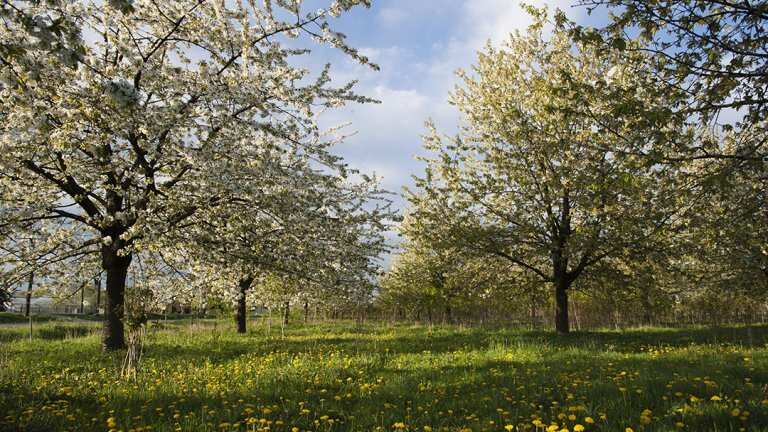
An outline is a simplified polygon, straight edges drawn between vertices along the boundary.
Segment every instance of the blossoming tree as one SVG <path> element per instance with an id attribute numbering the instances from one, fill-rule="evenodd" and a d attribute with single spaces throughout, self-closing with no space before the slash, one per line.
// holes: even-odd
<path id="1" fill-rule="evenodd" d="M 345 43 L 344 36 L 331 30 L 328 19 L 360 4 L 369 5 L 367 0 L 335 0 L 326 9 L 307 11 L 302 0 L 232 2 L 197 0 L 119 0 L 72 2 L 3 2 L 0 11 L 5 24 L 0 29 L 0 188 L 3 205 L 16 209 L 4 215 L 3 226 L 46 226 L 48 238 L 19 262 L 55 251 L 61 262 L 96 253 L 106 277 L 106 309 L 102 347 L 107 350 L 124 347 L 122 313 L 127 273 L 135 254 L 175 230 L 184 229 L 186 219 L 199 212 L 240 198 L 238 168 L 247 161 L 261 159 L 270 152 L 298 150 L 322 160 L 332 159 L 323 144 L 303 139 L 317 132 L 312 118 L 318 108 L 336 107 L 348 101 L 367 101 L 351 92 L 351 85 L 331 88 L 328 67 L 313 78 L 308 70 L 295 66 L 291 59 L 309 51 L 288 47 L 284 38 L 309 37 L 322 44 L 333 45 L 364 64 L 368 61 Z"/>
<path id="2" fill-rule="evenodd" d="M 455 245 L 504 259 L 553 287 L 556 310 L 555 324 L 559 333 L 569 332 L 568 294 L 575 281 L 605 259 L 633 247 L 652 236 L 673 217 L 678 208 L 672 195 L 662 192 L 675 181 L 664 168 L 648 164 L 633 151 L 662 141 L 670 129 L 650 132 L 648 117 L 635 115 L 639 106 L 662 110 L 666 100 L 651 86 L 631 75 L 621 66 L 632 59 L 618 58 L 584 44 L 574 44 L 566 31 L 557 27 L 548 41 L 542 36 L 546 13 L 534 11 L 536 20 L 526 34 L 514 33 L 501 50 L 489 47 L 479 54 L 474 75 L 461 73 L 465 83 L 451 97 L 464 116 L 467 125 L 455 139 L 441 137 L 433 128 L 424 145 L 436 155 L 427 159 L 426 175 L 417 181 L 418 191 L 409 196 L 424 226 L 443 225 L 442 233 Z M 619 112 L 612 101 L 620 97 L 627 102 Z"/>
<path id="3" fill-rule="evenodd" d="M 276 157 L 270 161 L 271 170 L 256 169 L 243 187 L 252 188 L 246 200 L 233 200 L 188 218 L 189 228 L 167 237 L 165 249 L 180 247 L 188 251 L 181 263 L 182 269 L 188 261 L 196 263 L 189 276 L 213 288 L 220 296 L 234 300 L 238 332 L 246 332 L 246 298 L 253 287 L 272 286 L 268 293 L 270 298 L 280 298 L 281 306 L 300 296 L 309 298 L 315 290 L 331 291 L 350 279 L 357 280 L 358 286 L 365 285 L 365 277 L 358 279 L 361 273 L 370 275 L 377 267 L 372 263 L 386 248 L 382 233 L 393 216 L 383 191 L 379 189 L 376 179 L 365 176 L 359 181 L 350 180 L 343 165 L 326 166 L 324 170 L 316 170 L 305 156 L 293 154 Z M 255 177 L 265 173 L 271 176 L 260 181 Z M 267 279 L 278 283 L 263 283 Z M 197 245 L 202 247 L 189 247 L 183 245 Z"/>

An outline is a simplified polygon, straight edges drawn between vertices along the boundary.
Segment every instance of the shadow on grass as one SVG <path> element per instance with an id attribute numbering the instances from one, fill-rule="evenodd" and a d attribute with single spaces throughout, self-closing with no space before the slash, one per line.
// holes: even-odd
<path id="1" fill-rule="evenodd" d="M 336 371 L 318 383 L 315 375 L 277 374 L 269 384 L 247 386 L 237 380 L 234 370 L 227 392 L 190 392 L 172 386 L 130 396 L 115 390 L 106 401 L 92 395 L 67 396 L 56 393 L 35 393 L 24 387 L 0 388 L 0 394 L 12 394 L 17 401 L 45 401 L 66 400 L 68 409 L 97 414 L 97 424 L 82 423 L 79 430 L 101 430 L 110 409 L 124 429 L 138 425 L 130 419 L 142 415 L 142 421 L 153 423 L 155 432 L 175 429 L 171 409 L 196 415 L 182 423 L 183 430 L 203 430 L 207 421 L 218 423 L 244 421 L 246 404 L 252 404 L 259 413 L 262 407 L 277 405 L 270 418 L 288 419 L 302 429 L 316 429 L 312 422 L 323 414 L 339 419 L 337 430 L 372 430 L 380 423 L 387 428 L 411 414 L 415 406 L 429 406 L 428 413 L 418 419 L 419 424 L 448 427 L 451 431 L 465 425 L 498 418 L 498 409 L 508 410 L 513 420 L 530 419 L 533 407 L 545 407 L 536 412 L 550 421 L 558 411 L 549 409 L 555 401 L 560 407 L 583 403 L 594 417 L 601 411 L 609 414 L 604 430 L 620 430 L 647 408 L 660 415 L 672 412 L 686 400 L 673 400 L 677 387 L 665 388 L 673 380 L 685 388 L 685 397 L 694 392 L 704 399 L 710 391 L 744 397 L 753 412 L 749 422 L 758 430 L 768 424 L 768 412 L 755 408 L 760 386 L 768 382 L 768 370 L 748 371 L 740 362 L 741 354 L 731 352 L 699 358 L 680 356 L 654 358 L 618 355 L 623 352 L 638 352 L 640 345 L 682 347 L 726 342 L 730 344 L 764 344 L 768 330 L 762 326 L 750 330 L 738 328 L 702 329 L 675 331 L 649 329 L 624 332 L 596 332 L 557 336 L 541 332 L 526 332 L 436 329 L 429 335 L 419 328 L 398 328 L 394 335 L 384 328 L 372 328 L 361 332 L 317 337 L 298 329 L 285 339 L 265 338 L 253 333 L 239 337 L 212 333 L 210 340 L 191 346 L 160 338 L 148 347 L 147 358 L 177 363 L 205 358 L 222 363 L 242 355 L 262 355 L 277 351 L 291 353 L 342 351 L 351 354 L 379 349 L 378 353 L 435 355 L 514 345 L 539 346 L 547 354 L 522 361 L 511 355 L 507 360 L 462 359 L 461 364 L 411 368 L 394 365 L 386 356 L 377 359 L 369 381 L 381 376 L 382 382 L 372 395 L 363 396 L 356 391 L 358 384 L 344 385 L 344 371 Z M 725 410 L 704 410 L 700 418 L 685 420 L 695 430 L 737 430 L 741 423 Z M 51 430 L 63 420 L 40 417 L 25 431 Z M 708 375 L 719 383 L 715 390 L 695 379 Z M 301 415 L 297 402 L 305 401 L 313 414 Z M 659 427 L 652 430 L 672 430 L 675 417 L 661 419 L 669 429 Z M 332 395 L 355 392 L 354 398 L 334 400 Z M 751 391 L 743 383 L 747 376 L 758 386 Z M 201 420 L 204 407 L 217 413 Z M 568 400 L 568 393 L 576 393 L 576 399 Z M 623 372 L 628 372 L 627 378 L 616 379 Z M 629 393 L 619 390 L 620 385 L 629 388 Z M 600 356 L 611 351 L 617 355 Z M 582 387 L 575 391 L 574 382 Z"/>
<path id="2" fill-rule="evenodd" d="M 193 343 L 183 333 L 168 337 L 159 332 L 157 338 L 151 338 L 147 348 L 148 355 L 161 361 L 198 361 L 203 360 L 215 363 L 225 362 L 246 354 L 259 356 L 274 352 L 296 353 L 340 351 L 350 354 L 371 353 L 394 355 L 405 354 L 464 352 L 495 347 L 526 346 L 538 346 L 544 349 L 589 349 L 596 352 L 638 353 L 643 349 L 663 347 L 679 348 L 695 345 L 730 345 L 749 347 L 760 347 L 768 345 L 768 326 L 703 328 L 679 330 L 649 328 L 623 331 L 574 332 L 568 335 L 557 335 L 551 332 L 472 328 L 459 330 L 449 327 L 434 327 L 398 326 L 393 329 L 374 326 L 327 329 L 290 328 L 284 339 L 276 335 L 266 337 L 260 332 L 253 331 L 244 335 L 236 335 L 226 327 L 219 326 L 209 330 L 207 335 Z"/>
<path id="3" fill-rule="evenodd" d="M 73 339 L 92 335 L 100 332 L 100 326 L 86 324 L 82 325 L 54 324 L 47 324 L 40 326 L 33 326 L 32 335 L 33 341 L 38 340 L 48 341 L 57 340 Z M 11 342 L 29 339 L 29 331 L 27 326 L 15 326 L 7 328 L 0 328 L 0 342 Z"/>

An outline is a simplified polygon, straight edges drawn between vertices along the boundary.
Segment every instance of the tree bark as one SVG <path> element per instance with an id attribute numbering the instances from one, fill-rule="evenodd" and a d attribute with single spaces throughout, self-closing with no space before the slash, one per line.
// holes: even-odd
<path id="1" fill-rule="evenodd" d="M 290 304 L 287 300 L 285 303 L 284 301 L 283 316 L 283 326 L 287 326 L 289 322 Z"/>
<path id="2" fill-rule="evenodd" d="M 569 284 L 565 276 L 555 278 L 555 323 L 556 331 L 560 334 L 565 334 L 569 333 L 570 329 L 568 305 L 568 292 Z"/>
<path id="3" fill-rule="evenodd" d="M 237 333 L 244 334 L 247 330 L 247 306 L 246 301 L 247 293 L 253 281 L 253 277 L 248 276 L 240 280 L 238 284 L 238 293 L 235 318 L 237 326 Z"/>
<path id="4" fill-rule="evenodd" d="M 126 348 L 123 322 L 125 290 L 128 269 L 132 260 L 132 255 L 121 256 L 118 254 L 119 248 L 110 246 L 102 246 L 102 267 L 106 273 L 106 294 L 105 315 L 102 338 L 102 351 L 109 351 Z"/>
<path id="5" fill-rule="evenodd" d="M 652 310 L 652 306 L 650 298 L 650 289 L 647 285 L 641 289 L 641 301 L 643 309 L 642 316 L 643 325 L 648 326 L 652 325 L 653 315 Z"/>
<path id="6" fill-rule="evenodd" d="M 573 311 L 574 321 L 576 331 L 581 331 L 581 323 L 579 315 L 577 302 L 573 299 L 571 301 L 571 310 Z"/>
<path id="7" fill-rule="evenodd" d="M 563 193 L 560 218 L 559 223 L 553 226 L 553 236 L 557 240 L 552 251 L 553 279 L 555 290 L 555 325 L 557 333 L 562 334 L 567 334 L 570 330 L 568 307 L 568 289 L 575 278 L 574 273 L 569 273 L 568 268 L 569 262 L 567 252 L 567 244 L 571 234 L 570 203 L 569 192 L 567 188 Z"/>
<path id="8" fill-rule="evenodd" d="M 95 284 L 96 294 L 96 303 L 95 312 L 93 312 L 97 315 L 99 314 L 99 310 L 101 306 L 101 274 L 99 274 L 94 280 Z"/>
<path id="9" fill-rule="evenodd" d="M 28 285 L 26 294 L 25 309 L 25 317 L 29 317 L 31 310 L 31 302 L 32 290 L 34 282 L 34 272 L 30 272 L 28 281 Z"/>

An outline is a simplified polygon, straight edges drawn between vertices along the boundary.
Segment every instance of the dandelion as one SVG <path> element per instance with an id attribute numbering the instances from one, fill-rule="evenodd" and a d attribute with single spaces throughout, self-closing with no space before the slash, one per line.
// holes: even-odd
<path id="1" fill-rule="evenodd" d="M 586 429 L 585 428 L 584 426 L 580 424 L 576 424 L 575 426 L 574 424 L 573 431 L 576 432 L 582 432 Z"/>

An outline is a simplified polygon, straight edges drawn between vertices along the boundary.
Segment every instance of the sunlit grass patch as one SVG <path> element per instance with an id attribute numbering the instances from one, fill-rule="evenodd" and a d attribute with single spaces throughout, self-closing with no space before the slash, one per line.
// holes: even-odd
<path id="1" fill-rule="evenodd" d="M 623 332 L 608 331 L 561 336 L 519 330 L 369 325 L 359 326 L 347 322 L 288 328 L 284 339 L 260 326 L 246 335 L 237 336 L 226 322 L 174 323 L 150 330 L 141 372 L 135 382 L 118 378 L 120 354 L 101 354 L 96 334 L 55 339 L 17 340 L 3 344 L 0 366 L 0 431 L 84 430 L 91 431 L 259 430 L 264 431 L 398 430 L 419 431 L 581 431 L 752 430 L 768 430 L 768 356 L 766 327 L 686 330 L 651 329 Z M 0 332 L 16 332 L 16 328 L 0 328 Z"/>

